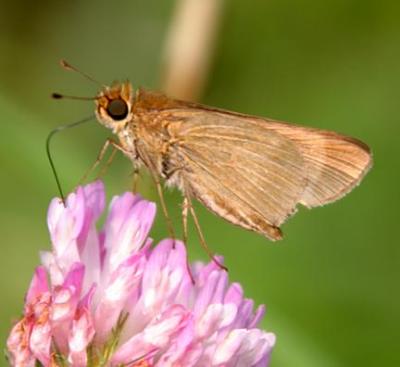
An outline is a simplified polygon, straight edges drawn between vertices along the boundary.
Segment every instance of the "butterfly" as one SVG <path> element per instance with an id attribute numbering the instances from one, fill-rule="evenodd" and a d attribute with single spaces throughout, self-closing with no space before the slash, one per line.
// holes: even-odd
<path id="1" fill-rule="evenodd" d="M 370 169 L 372 162 L 370 149 L 361 141 L 335 132 L 300 126 L 265 118 L 252 116 L 170 98 L 163 94 L 142 89 L 134 90 L 129 81 L 104 87 L 95 98 L 97 120 L 118 136 L 118 141 L 109 141 L 115 148 L 121 151 L 137 166 L 145 165 L 149 170 L 159 187 L 161 178 L 170 186 L 178 187 L 183 193 L 185 206 L 192 212 L 191 198 L 195 198 L 213 213 L 240 227 L 257 232 L 272 240 L 282 239 L 280 227 L 296 210 L 298 204 L 311 208 L 332 202 L 342 197 L 356 186 Z"/>
<path id="2" fill-rule="evenodd" d="M 310 208 L 324 205 L 338 200 L 357 186 L 372 166 L 372 156 L 369 147 L 360 140 L 331 131 L 307 127 L 261 117 L 253 116 L 168 97 L 164 94 L 139 88 L 135 90 L 130 81 L 103 86 L 95 97 L 72 97 L 54 93 L 53 98 L 69 98 L 95 101 L 95 114 L 100 124 L 111 130 L 118 140 L 109 138 L 102 148 L 95 163 L 89 171 L 93 170 L 104 157 L 108 147 L 114 147 L 113 155 L 118 150 L 128 157 L 135 168 L 147 167 L 156 185 L 171 237 L 176 237 L 163 195 L 162 180 L 169 186 L 179 188 L 183 195 L 182 215 L 183 225 L 183 242 L 187 242 L 187 221 L 189 212 L 192 217 L 202 245 L 210 257 L 224 269 L 208 248 L 191 200 L 196 199 L 212 212 L 233 224 L 260 234 L 273 241 L 282 239 L 281 225 L 296 212 L 298 204 Z M 78 122 L 60 127 L 51 132 L 47 141 L 48 156 L 62 197 L 62 191 L 49 149 L 50 138 L 55 133 L 67 127 L 76 126 L 92 118 L 88 118 Z M 76 71 L 91 81 L 99 83 L 63 60 L 61 65 L 66 69 Z"/>

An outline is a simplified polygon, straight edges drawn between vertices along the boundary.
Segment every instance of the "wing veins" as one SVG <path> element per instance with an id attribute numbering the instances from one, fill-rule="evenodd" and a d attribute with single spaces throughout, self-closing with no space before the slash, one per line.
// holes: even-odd
<path id="1" fill-rule="evenodd" d="M 266 155 L 260 155 L 253 151 L 246 149 L 246 154 L 249 152 L 256 155 L 264 160 L 268 160 L 271 164 L 278 168 L 282 168 L 282 165 L 277 162 L 276 160 L 272 159 Z M 205 143 L 207 142 L 202 142 L 199 140 L 195 141 L 192 141 L 188 144 L 183 144 L 182 146 L 187 149 L 189 145 L 196 145 L 204 147 L 209 148 L 209 145 Z M 298 168 L 298 167 L 289 160 L 284 160 L 284 161 L 286 165 Z M 242 147 L 235 146 L 235 149 L 239 149 Z M 281 150 L 284 152 L 286 151 Z"/>
<path id="2" fill-rule="evenodd" d="M 229 193 L 230 193 L 237 198 L 241 202 L 248 206 L 269 224 L 278 225 L 283 222 L 280 221 L 279 224 L 273 223 L 274 222 L 268 220 L 262 212 L 257 209 L 253 204 L 249 203 L 249 201 L 244 198 L 235 190 L 233 190 L 229 187 L 225 185 L 223 181 L 219 180 L 217 176 L 204 165 L 199 163 L 199 162 L 192 159 L 191 157 L 187 156 L 188 159 L 192 161 L 194 165 L 198 166 L 201 169 L 206 172 L 220 185 Z M 255 199 L 253 195 L 251 195 L 251 196 L 253 200 Z M 284 220 L 287 216 L 286 214 Z"/>

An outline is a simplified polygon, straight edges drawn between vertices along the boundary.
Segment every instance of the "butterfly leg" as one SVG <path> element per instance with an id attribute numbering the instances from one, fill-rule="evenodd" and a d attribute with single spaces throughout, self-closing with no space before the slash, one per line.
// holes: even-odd
<path id="1" fill-rule="evenodd" d="M 105 175 L 108 169 L 112 163 L 116 153 L 117 153 L 117 149 L 113 144 L 112 149 L 112 151 L 109 157 L 103 166 L 98 174 L 97 173 L 96 179 L 99 179 Z"/>
<path id="2" fill-rule="evenodd" d="M 171 237 L 175 240 L 176 236 L 175 237 L 175 232 L 173 228 L 173 224 L 168 212 L 168 211 L 163 194 L 163 191 L 159 177 L 156 174 L 152 173 L 153 179 L 155 183 L 163 212 L 165 218 L 167 222 L 168 231 L 169 231 Z"/>
<path id="3" fill-rule="evenodd" d="M 137 147 L 138 154 L 145 164 L 149 170 L 156 187 L 163 213 L 167 223 L 167 227 L 169 232 L 172 239 L 176 240 L 175 232 L 173 226 L 173 224 L 168 212 L 163 193 L 161 182 L 155 166 L 153 162 L 146 153 L 145 151 Z M 175 242 L 174 245 L 175 248 Z"/>
<path id="4" fill-rule="evenodd" d="M 185 196 L 183 200 L 182 207 L 182 219 L 183 237 L 183 241 L 185 245 L 187 244 L 188 236 L 187 219 L 188 215 L 189 203 L 188 198 Z"/>
<path id="5" fill-rule="evenodd" d="M 138 191 L 138 186 L 139 172 L 139 168 L 135 166 L 134 167 L 132 174 L 132 191 L 133 193 L 137 193 Z"/>
<path id="6" fill-rule="evenodd" d="M 200 243 L 203 248 L 209 257 L 217 266 L 226 271 L 228 271 L 227 267 L 224 266 L 215 256 L 208 246 L 206 242 L 202 231 L 196 214 L 192 204 L 190 196 L 189 197 L 186 193 L 185 195 L 185 199 L 187 203 L 188 209 L 189 210 L 194 222 L 197 233 L 199 237 Z M 186 231 L 187 233 L 187 229 L 186 227 Z"/>
<path id="7" fill-rule="evenodd" d="M 183 242 L 186 248 L 187 248 L 188 234 L 187 222 L 189 206 L 189 202 L 187 197 L 185 196 L 183 200 L 182 207 L 182 218 L 183 238 Z M 190 267 L 190 264 L 188 256 L 188 252 L 187 251 L 186 258 L 186 264 L 187 270 L 192 282 L 192 284 L 196 284 Z"/>
<path id="8" fill-rule="evenodd" d="M 114 148 L 110 156 L 107 160 L 98 177 L 104 174 L 106 170 L 110 165 L 111 164 L 117 150 L 124 151 L 123 147 L 113 140 L 109 138 L 105 142 L 99 152 L 95 161 L 92 165 L 85 173 L 79 181 L 77 185 L 81 185 L 85 180 L 86 182 L 87 177 L 93 173 L 93 172 L 98 166 L 103 159 L 110 145 Z"/>

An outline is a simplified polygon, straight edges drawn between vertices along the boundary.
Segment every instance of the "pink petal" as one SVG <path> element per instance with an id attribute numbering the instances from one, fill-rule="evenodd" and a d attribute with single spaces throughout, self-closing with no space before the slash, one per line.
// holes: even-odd
<path id="1" fill-rule="evenodd" d="M 235 304 L 231 303 L 232 304 L 212 304 L 208 306 L 203 315 L 200 315 L 196 324 L 196 334 L 200 339 L 209 337 L 220 329 L 225 327 L 231 324 L 235 318 L 237 313 L 237 308 Z"/>
<path id="2" fill-rule="evenodd" d="M 25 305 L 25 314 L 23 319 L 14 326 L 7 341 L 7 345 L 13 365 L 23 366 L 32 364 L 32 360 L 38 359 L 44 364 L 48 363 L 50 356 L 50 338 L 49 310 L 52 295 L 48 292 L 44 292 L 32 299 L 32 302 Z"/>
<path id="3" fill-rule="evenodd" d="M 275 336 L 270 333 L 266 333 L 257 329 L 245 330 L 247 329 L 236 329 L 231 331 L 225 339 L 217 348 L 213 356 L 213 363 L 217 365 L 230 362 L 234 362 L 233 366 L 244 367 L 254 366 L 270 352 L 275 342 Z"/>
<path id="4" fill-rule="evenodd" d="M 265 313 L 265 305 L 260 305 L 257 309 L 253 319 L 249 320 L 248 325 L 247 323 L 247 328 L 252 329 L 252 328 L 256 328 L 263 317 L 264 317 Z"/>
<path id="5" fill-rule="evenodd" d="M 36 323 L 33 327 L 30 339 L 30 348 L 35 357 L 45 366 L 49 364 L 51 356 L 50 350 L 51 344 L 51 326 L 47 316 L 46 320 L 40 321 Z"/>
<path id="6" fill-rule="evenodd" d="M 80 255 L 81 260 L 85 265 L 85 275 L 84 282 L 82 288 L 85 293 L 94 283 L 98 283 L 100 282 L 102 266 L 101 268 L 101 250 L 99 241 L 99 237 L 96 230 L 94 223 L 88 232 L 85 245 L 82 250 L 81 257 Z"/>
<path id="7" fill-rule="evenodd" d="M 248 299 L 244 299 L 238 308 L 238 314 L 235 321 L 234 326 L 239 329 L 243 328 L 247 328 L 249 321 L 253 316 L 252 315 L 254 305 L 253 301 Z"/>
<path id="8" fill-rule="evenodd" d="M 57 263 L 57 260 L 52 252 L 51 252 L 44 251 L 40 252 L 40 258 L 43 265 L 46 269 L 49 275 L 50 280 L 50 284 L 54 287 L 62 284 L 64 280 L 64 273 L 63 271 Z"/>
<path id="9" fill-rule="evenodd" d="M 98 180 L 83 187 L 85 199 L 86 210 L 91 212 L 94 222 L 98 219 L 104 210 L 105 206 L 105 193 L 104 186 L 103 182 Z"/>
<path id="10" fill-rule="evenodd" d="M 83 224 L 85 211 L 83 188 L 78 188 L 77 192 L 69 194 L 66 201 L 66 206 L 61 202 L 59 198 L 56 198 L 51 201 L 48 212 L 48 226 L 52 239 L 55 244 L 59 241 L 66 239 L 73 239 L 77 238 L 81 230 Z"/>
<path id="11" fill-rule="evenodd" d="M 227 363 L 236 356 L 237 352 L 239 349 L 243 340 L 246 336 L 246 330 L 242 329 L 237 329 L 232 331 L 231 331 L 223 341 L 217 348 L 213 356 L 213 363 L 216 365 Z"/>
<path id="12" fill-rule="evenodd" d="M 247 337 L 242 344 L 240 351 L 239 363 L 242 363 L 242 366 L 254 365 L 267 355 L 269 354 L 271 350 L 275 343 L 275 335 L 271 333 L 266 333 L 258 329 L 251 329 L 247 331 Z"/>
<path id="13" fill-rule="evenodd" d="M 79 252 L 77 243 L 77 239 L 82 229 L 85 219 L 85 210 L 84 193 L 82 188 L 78 188 L 77 192 L 69 195 L 66 202 L 66 208 L 59 199 L 53 199 L 50 205 L 48 213 L 48 225 L 52 241 L 52 243 L 58 266 L 63 270 L 67 271 L 70 266 L 75 262 L 79 261 Z"/>
<path id="14" fill-rule="evenodd" d="M 203 343 L 199 342 L 194 343 L 187 347 L 183 353 L 177 353 L 170 356 L 165 356 L 168 358 L 162 358 L 156 363 L 155 367 L 162 367 L 169 366 L 173 367 L 178 366 L 192 367 L 203 366 L 210 366 L 207 364 L 198 364 L 202 356 L 204 348 Z M 225 367 L 224 365 L 220 367 Z"/>
<path id="15" fill-rule="evenodd" d="M 200 289 L 200 285 L 196 283 L 194 287 L 199 288 L 194 307 L 193 306 L 193 311 L 195 315 L 202 315 L 207 307 L 211 302 L 213 298 L 215 290 L 219 281 L 221 274 L 221 270 L 215 270 L 208 274 L 207 280 L 204 285 Z"/>
<path id="16" fill-rule="evenodd" d="M 78 317 L 73 321 L 70 336 L 68 341 L 69 351 L 68 361 L 70 362 L 73 367 L 83 367 L 87 365 L 87 347 L 92 341 L 95 334 L 95 331 L 90 312 L 85 308 L 83 308 L 78 311 Z"/>
<path id="17" fill-rule="evenodd" d="M 165 309 L 168 306 L 177 302 L 176 296 L 182 293 L 179 290 L 191 281 L 187 271 L 186 262 L 186 254 L 184 245 L 177 241 L 174 249 L 172 240 L 163 240 L 152 251 L 145 268 L 143 275 L 142 286 L 143 292 L 135 307 L 130 314 L 125 327 L 133 332 L 141 329 L 144 325 L 152 319 L 154 315 Z"/>
<path id="18" fill-rule="evenodd" d="M 232 283 L 228 289 L 225 295 L 224 302 L 227 303 L 234 303 L 238 306 L 240 305 L 243 300 L 243 290 L 240 284 L 238 283 Z"/>
<path id="19" fill-rule="evenodd" d="M 98 307 L 95 313 L 96 335 L 96 339 L 98 342 L 105 341 L 108 335 L 116 324 L 118 319 L 119 318 L 127 300 L 132 293 L 138 289 L 138 285 L 143 271 L 144 261 L 144 257 L 140 254 L 134 254 L 119 266 L 111 275 L 109 280 L 102 292 Z"/>
<path id="20" fill-rule="evenodd" d="M 202 288 L 206 282 L 207 283 L 208 276 L 213 272 L 217 270 L 221 271 L 220 267 L 213 261 L 208 262 L 210 263 L 204 265 L 202 262 L 195 262 L 192 267 L 192 272 L 196 280 L 196 286 Z M 223 257 L 221 256 L 216 256 L 216 258 L 222 265 L 223 261 Z"/>
<path id="21" fill-rule="evenodd" d="M 105 199 L 104 186 L 101 181 L 97 181 L 84 187 L 83 188 L 83 198 L 85 207 L 84 220 L 77 240 L 79 251 L 81 255 L 86 251 L 94 255 L 94 251 L 98 251 L 96 240 L 98 240 L 97 232 L 95 227 L 95 223 L 103 211 L 105 206 Z M 96 260 L 99 261 L 99 256 L 97 253 Z"/>
<path id="22" fill-rule="evenodd" d="M 155 204 L 141 199 L 138 195 L 135 196 L 131 193 L 125 193 L 123 196 L 114 198 L 111 206 L 111 210 L 105 226 L 105 247 L 108 253 L 106 260 L 105 260 L 111 271 L 113 270 L 123 261 L 135 251 L 138 251 L 143 244 L 147 236 L 153 222 L 156 210 Z"/>
<path id="23" fill-rule="evenodd" d="M 92 285 L 88 292 L 84 295 L 80 301 L 78 306 L 79 308 L 83 308 L 90 309 L 94 295 L 96 291 L 97 286 L 96 284 L 92 284 Z"/>
<path id="24" fill-rule="evenodd" d="M 63 287 L 73 287 L 77 295 L 78 297 L 80 293 L 82 288 L 83 280 L 85 272 L 85 266 L 81 263 L 77 262 L 71 266 L 70 270 L 66 276 L 64 282 Z"/>
<path id="25" fill-rule="evenodd" d="M 171 343 L 166 351 L 165 351 L 155 365 L 160 367 L 167 366 L 176 366 L 180 365 L 185 366 L 191 366 L 198 359 L 202 352 L 202 349 L 200 345 L 195 346 L 194 342 L 195 334 L 194 329 L 195 321 L 192 317 L 188 319 L 186 326 L 183 329 L 178 335 L 174 343 Z M 182 364 L 183 359 L 187 362 Z"/>
<path id="26" fill-rule="evenodd" d="M 27 303 L 31 303 L 36 299 L 43 293 L 48 292 L 49 288 L 48 287 L 47 276 L 46 269 L 42 266 L 38 266 L 35 271 L 34 275 L 32 279 L 27 293 L 26 300 Z"/>
<path id="27" fill-rule="evenodd" d="M 69 332 L 76 310 L 81 292 L 82 283 L 84 274 L 84 267 L 81 263 L 76 263 L 67 275 L 64 284 L 53 291 L 53 300 L 51 316 L 52 328 L 53 336 L 58 347 L 64 354 L 67 350 Z"/>
<path id="28" fill-rule="evenodd" d="M 34 367 L 36 359 L 33 354 L 29 348 L 29 341 L 31 330 L 33 325 L 24 318 L 20 321 L 13 327 L 7 340 L 7 347 L 9 354 L 10 361 L 14 367 Z"/>
<path id="29" fill-rule="evenodd" d="M 166 302 L 177 293 L 181 285 L 189 280 L 186 268 L 186 253 L 184 245 L 178 241 L 173 249 L 173 240 L 163 240 L 154 248 L 147 263 L 143 276 L 143 281 L 142 283 L 144 291 L 145 307 L 152 307 L 156 304 Z"/>
<path id="30" fill-rule="evenodd" d="M 186 310 L 184 307 L 177 305 L 173 305 L 161 314 L 156 316 L 143 331 L 135 335 L 121 346 L 118 348 L 111 361 L 113 365 L 128 363 L 133 360 L 140 358 L 151 352 L 164 349 L 171 344 L 174 337 L 185 325 L 188 319 L 188 315 Z"/>

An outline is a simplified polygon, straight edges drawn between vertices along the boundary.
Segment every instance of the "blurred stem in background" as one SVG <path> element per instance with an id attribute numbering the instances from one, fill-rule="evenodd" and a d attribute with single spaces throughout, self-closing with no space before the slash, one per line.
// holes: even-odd
<path id="1" fill-rule="evenodd" d="M 176 98 L 194 101 L 199 99 L 206 84 L 214 52 L 216 40 L 222 13 L 223 4 L 224 0 L 177 0 L 174 12 L 165 44 L 162 75 L 162 88 L 167 94 Z"/>

